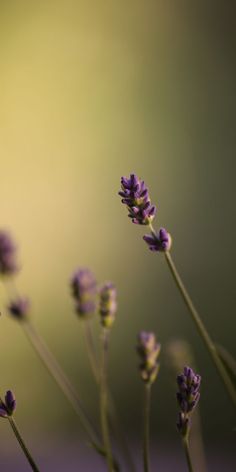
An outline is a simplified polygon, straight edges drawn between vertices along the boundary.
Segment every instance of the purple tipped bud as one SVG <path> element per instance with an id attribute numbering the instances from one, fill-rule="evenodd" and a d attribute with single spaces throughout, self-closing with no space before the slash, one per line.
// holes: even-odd
<path id="1" fill-rule="evenodd" d="M 156 342 L 156 338 L 154 333 L 143 331 L 139 333 L 138 338 L 137 351 L 141 359 L 141 362 L 139 367 L 142 379 L 145 383 L 152 384 L 156 378 L 159 370 L 159 364 L 156 359 L 159 357 L 161 346 L 160 344 Z"/>
<path id="2" fill-rule="evenodd" d="M 18 269 L 16 262 L 16 249 L 15 245 L 12 240 L 11 236 L 5 231 L 1 230 L 0 233 L 0 274 L 3 275 L 7 275 L 9 276 L 14 274 Z"/>
<path id="3" fill-rule="evenodd" d="M 10 390 L 6 392 L 5 397 L 5 402 L 1 401 L 0 406 L 0 416 L 6 418 L 13 415 L 14 412 L 16 408 L 16 400 L 14 395 L 12 391 L 10 391 Z"/>
<path id="4" fill-rule="evenodd" d="M 146 235 L 143 236 L 144 241 L 148 244 L 150 250 L 156 252 L 166 252 L 170 250 L 172 241 L 170 234 L 163 228 L 162 227 L 157 235 L 150 234 Z"/>
<path id="5" fill-rule="evenodd" d="M 85 268 L 86 269 L 78 269 L 72 277 L 71 282 L 72 295 L 75 301 L 75 307 L 77 312 L 79 316 L 84 317 L 88 316 L 92 314 L 96 311 L 96 301 L 97 285 L 96 280 L 93 273 L 89 269 Z"/>
<path id="6" fill-rule="evenodd" d="M 119 194 L 122 198 L 122 203 L 126 205 L 128 209 L 129 213 L 128 215 L 131 219 L 134 224 L 147 225 L 151 223 L 154 218 L 156 211 L 156 207 L 152 205 L 150 199 L 147 187 L 146 187 L 144 182 L 139 179 L 135 174 L 131 174 L 130 178 L 122 177 L 121 180 L 121 190 Z"/>
<path id="7" fill-rule="evenodd" d="M 16 400 L 14 395 L 12 391 L 10 391 L 10 390 L 6 392 L 5 399 L 5 403 L 7 410 L 9 416 L 11 416 L 15 410 L 16 408 Z"/>
<path id="8" fill-rule="evenodd" d="M 11 315 L 19 320 L 23 320 L 24 319 L 28 316 L 30 307 L 30 304 L 29 299 L 20 297 L 19 297 L 14 300 L 11 301 L 8 307 L 8 310 Z"/>
<path id="9" fill-rule="evenodd" d="M 177 376 L 177 383 L 179 391 L 177 393 L 177 400 L 180 407 L 179 419 L 178 420 L 177 427 L 181 435 L 185 437 L 189 433 L 190 425 L 190 417 L 198 402 L 200 397 L 200 389 L 201 379 L 200 375 L 195 374 L 193 370 L 189 367 L 187 365 L 184 369 L 183 374 Z"/>
<path id="10" fill-rule="evenodd" d="M 100 297 L 99 312 L 101 316 L 101 322 L 103 326 L 109 328 L 113 323 L 114 322 L 117 309 L 117 291 L 115 285 L 111 282 L 106 282 L 102 287 L 100 290 Z"/>

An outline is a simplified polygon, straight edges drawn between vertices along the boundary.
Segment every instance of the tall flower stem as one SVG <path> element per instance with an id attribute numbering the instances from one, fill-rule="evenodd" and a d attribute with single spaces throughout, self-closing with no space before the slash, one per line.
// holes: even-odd
<path id="1" fill-rule="evenodd" d="M 11 426 L 17 440 L 30 465 L 32 470 L 35 472 L 39 472 L 39 468 L 37 466 L 28 449 L 17 426 L 15 421 L 12 416 L 8 416 L 8 420 Z"/>
<path id="2" fill-rule="evenodd" d="M 226 389 L 234 405 L 236 405 L 236 393 L 231 381 L 227 373 L 221 360 L 218 355 L 215 345 L 207 331 L 187 291 L 178 272 L 171 256 L 169 252 L 165 252 L 165 256 L 168 266 L 176 284 L 189 311 L 197 329 L 204 342 L 207 349 L 214 363 L 220 377 L 223 382 Z M 154 231 L 152 228 L 152 232 Z"/>
<path id="3" fill-rule="evenodd" d="M 109 431 L 108 416 L 108 405 L 107 382 L 107 369 L 108 353 L 109 335 L 109 331 L 107 328 L 103 328 L 102 335 L 102 358 L 101 367 L 100 390 L 100 405 L 101 421 L 101 425 L 103 440 L 104 448 L 106 452 L 107 466 L 109 472 L 113 472 L 113 464 L 112 451 Z"/>
<path id="4" fill-rule="evenodd" d="M 184 450 L 189 472 L 194 472 L 190 454 L 189 445 L 189 441 L 188 437 L 186 437 L 182 439 Z"/>
<path id="5" fill-rule="evenodd" d="M 116 435 L 122 449 L 128 467 L 131 472 L 135 472 L 135 466 L 124 434 L 121 427 L 118 415 L 114 401 L 111 393 L 108 388 L 108 419 L 110 415 L 111 427 L 112 427 L 114 423 L 114 434 Z M 87 353 L 95 381 L 99 386 L 100 380 L 98 358 L 91 325 L 90 320 L 84 320 L 84 334 Z"/>
<path id="6" fill-rule="evenodd" d="M 150 468 L 149 448 L 150 446 L 150 414 L 151 392 L 151 385 L 149 384 L 145 384 L 145 388 L 144 409 L 144 426 L 143 447 L 143 468 L 144 472 L 149 472 Z"/>
<path id="7" fill-rule="evenodd" d="M 95 380 L 98 385 L 100 380 L 99 375 L 99 367 L 97 359 L 97 355 L 95 347 L 94 339 L 90 320 L 84 320 L 83 323 L 84 332 L 84 336 L 86 347 L 88 357 L 92 372 Z"/>
<path id="8" fill-rule="evenodd" d="M 71 405 L 73 409 L 79 418 L 82 426 L 89 438 L 92 445 L 100 454 L 104 455 L 104 452 L 99 444 L 99 441 L 97 433 L 94 429 L 83 407 L 76 391 L 61 368 L 43 340 L 29 321 L 22 321 L 21 325 L 28 340 L 43 364 L 44 365 Z"/>

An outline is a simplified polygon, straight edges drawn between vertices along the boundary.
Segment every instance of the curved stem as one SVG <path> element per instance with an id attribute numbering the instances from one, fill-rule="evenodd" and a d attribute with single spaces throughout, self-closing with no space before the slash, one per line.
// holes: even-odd
<path id="1" fill-rule="evenodd" d="M 183 444 L 184 450 L 189 472 L 193 472 L 193 467 L 190 454 L 189 446 L 189 442 L 188 438 L 183 438 Z"/>
<path id="2" fill-rule="evenodd" d="M 30 465 L 32 470 L 35 472 L 39 472 L 39 468 L 37 466 L 28 449 L 25 443 L 13 417 L 9 416 L 8 415 L 8 420 L 11 426 L 17 440 L 22 449 L 22 450 L 26 457 Z"/>
<path id="3" fill-rule="evenodd" d="M 106 452 L 107 466 L 109 472 L 113 472 L 113 464 L 112 451 L 109 430 L 108 419 L 107 410 L 108 412 L 107 382 L 107 363 L 108 351 L 109 331 L 105 328 L 103 328 L 102 339 L 102 357 L 101 368 L 100 391 L 100 404 L 101 422 L 101 426 L 103 438 L 104 447 Z"/>
<path id="4" fill-rule="evenodd" d="M 144 427 L 143 448 L 143 466 L 144 472 L 149 472 L 150 466 L 149 450 L 150 442 L 150 412 L 151 390 L 151 385 L 147 384 L 145 386 L 144 413 Z"/>
<path id="5" fill-rule="evenodd" d="M 89 438 L 92 445 L 99 453 L 104 455 L 104 452 L 99 444 L 98 436 L 92 425 L 88 416 L 83 407 L 76 391 L 70 382 L 43 340 L 29 321 L 21 322 L 26 337 L 44 365 L 71 405 L 79 418 L 82 426 Z"/>
<path id="6" fill-rule="evenodd" d="M 226 389 L 234 405 L 236 405 L 236 392 L 220 358 L 219 357 L 216 348 L 201 319 L 186 289 L 178 272 L 171 256 L 169 252 L 165 252 L 165 257 L 169 268 L 177 286 L 190 313 L 199 333 L 202 338 L 209 353 L 214 363 L 220 377 L 223 382 Z"/>

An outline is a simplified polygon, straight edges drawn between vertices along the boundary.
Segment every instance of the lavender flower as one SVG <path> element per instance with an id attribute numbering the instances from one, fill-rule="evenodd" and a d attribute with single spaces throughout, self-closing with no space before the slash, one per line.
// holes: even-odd
<path id="1" fill-rule="evenodd" d="M 161 252 L 165 252 L 170 250 L 171 244 L 171 237 L 169 233 L 163 228 L 160 228 L 159 233 L 156 235 L 152 234 L 143 236 L 144 241 L 148 244 L 150 250 L 152 251 Z"/>
<path id="2" fill-rule="evenodd" d="M 189 367 L 184 367 L 183 374 L 177 376 L 177 382 L 179 390 L 177 394 L 177 400 L 180 406 L 180 410 L 178 420 L 177 427 L 180 433 L 183 437 L 187 437 L 189 433 L 190 425 L 190 419 L 191 415 L 199 400 L 200 396 L 200 387 L 201 379 L 200 375 L 194 373 L 194 371 Z"/>
<path id="3" fill-rule="evenodd" d="M 76 311 L 80 317 L 85 317 L 94 313 L 96 309 L 96 303 L 95 299 L 97 290 L 97 285 L 96 280 L 93 273 L 89 269 L 86 268 L 82 269 L 78 269 L 72 277 L 71 282 L 72 295 L 75 301 Z"/>
<path id="4" fill-rule="evenodd" d="M 158 355 L 159 357 L 161 347 L 160 343 L 157 343 L 155 335 L 153 332 L 149 332 L 141 331 L 138 336 L 138 340 L 137 351 L 141 358 L 141 362 L 139 367 L 140 369 L 141 376 L 144 382 L 150 385 L 153 383 L 157 376 L 159 369 L 160 365 L 157 361 Z"/>
<path id="5" fill-rule="evenodd" d="M 10 302 L 8 309 L 9 313 L 14 317 L 19 320 L 23 320 L 27 317 L 29 313 L 30 303 L 28 298 L 24 297 L 18 297 Z"/>
<path id="6" fill-rule="evenodd" d="M 18 269 L 16 263 L 16 249 L 15 245 L 12 240 L 10 235 L 5 231 L 1 230 L 0 233 L 0 274 L 3 275 L 10 275 L 14 274 L 17 270 Z"/>
<path id="7" fill-rule="evenodd" d="M 131 174 L 130 178 L 122 177 L 121 180 L 121 190 L 118 194 L 122 197 L 122 201 L 127 207 L 129 212 L 129 216 L 132 220 L 133 223 L 143 225 L 149 225 L 154 218 L 156 211 L 156 207 L 152 205 L 150 199 L 147 188 L 144 182 L 139 179 L 135 174 Z"/>
<path id="8" fill-rule="evenodd" d="M 100 292 L 100 297 L 99 312 L 101 316 L 101 322 L 103 327 L 110 328 L 114 321 L 117 309 L 117 293 L 115 285 L 111 282 L 107 282 L 101 287 Z"/>
<path id="9" fill-rule="evenodd" d="M 16 408 L 16 400 L 14 395 L 12 391 L 7 391 L 5 395 L 5 399 L 4 403 L 1 399 L 0 404 L 0 416 L 6 418 L 9 416 L 12 416 Z"/>

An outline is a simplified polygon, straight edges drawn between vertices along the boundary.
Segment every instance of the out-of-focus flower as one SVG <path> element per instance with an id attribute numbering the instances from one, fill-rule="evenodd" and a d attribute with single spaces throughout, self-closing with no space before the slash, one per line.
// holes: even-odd
<path id="1" fill-rule="evenodd" d="M 72 295 L 75 301 L 75 307 L 77 312 L 79 316 L 84 317 L 88 316 L 92 314 L 96 311 L 96 303 L 97 283 L 94 275 L 89 269 L 85 268 L 79 268 L 72 277 L 70 285 L 72 290 Z"/>
<path id="2" fill-rule="evenodd" d="M 181 435 L 185 438 L 189 433 L 190 425 L 190 421 L 191 415 L 199 400 L 200 396 L 200 389 L 201 379 L 200 375 L 194 373 L 194 372 L 191 368 L 186 366 L 184 369 L 183 374 L 177 376 L 177 383 L 179 390 L 177 393 L 177 400 L 180 407 L 179 417 L 178 418 L 177 427 Z"/>
<path id="3" fill-rule="evenodd" d="M 11 315 L 15 318 L 19 320 L 24 320 L 28 316 L 30 307 L 30 302 L 28 298 L 24 297 L 17 297 L 17 298 L 11 301 L 8 307 L 8 310 Z"/>
<path id="4" fill-rule="evenodd" d="M 99 308 L 99 312 L 101 316 L 101 325 L 107 328 L 110 328 L 114 321 L 117 309 L 117 291 L 115 285 L 111 282 L 106 282 L 101 288 L 99 293 L 100 299 Z"/>
<path id="5" fill-rule="evenodd" d="M 3 230 L 0 230 L 0 274 L 3 275 L 11 275 L 15 273 L 18 269 L 16 262 L 16 247 L 9 233 Z"/>
<path id="6" fill-rule="evenodd" d="M 162 227 L 157 235 L 152 234 L 144 235 L 143 237 L 144 241 L 148 244 L 150 250 L 152 251 L 161 252 L 165 252 L 170 250 L 171 246 L 171 237 L 169 233 L 163 228 Z"/>
<path id="7" fill-rule="evenodd" d="M 139 367 L 142 379 L 146 383 L 151 385 L 156 378 L 160 367 L 159 363 L 157 360 L 159 356 L 161 347 L 160 343 L 157 343 L 156 338 L 154 333 L 152 332 L 141 331 L 138 336 L 137 351 L 141 359 L 141 362 Z"/>
<path id="8" fill-rule="evenodd" d="M 153 219 L 155 215 L 156 211 L 156 207 L 152 205 L 150 199 L 149 195 L 148 190 L 144 182 L 139 179 L 135 174 L 131 174 L 130 178 L 122 177 L 121 180 L 121 191 L 119 191 L 119 194 L 122 198 L 122 203 L 126 205 L 129 212 L 128 216 L 131 218 L 133 223 L 143 225 L 148 225 Z"/>

